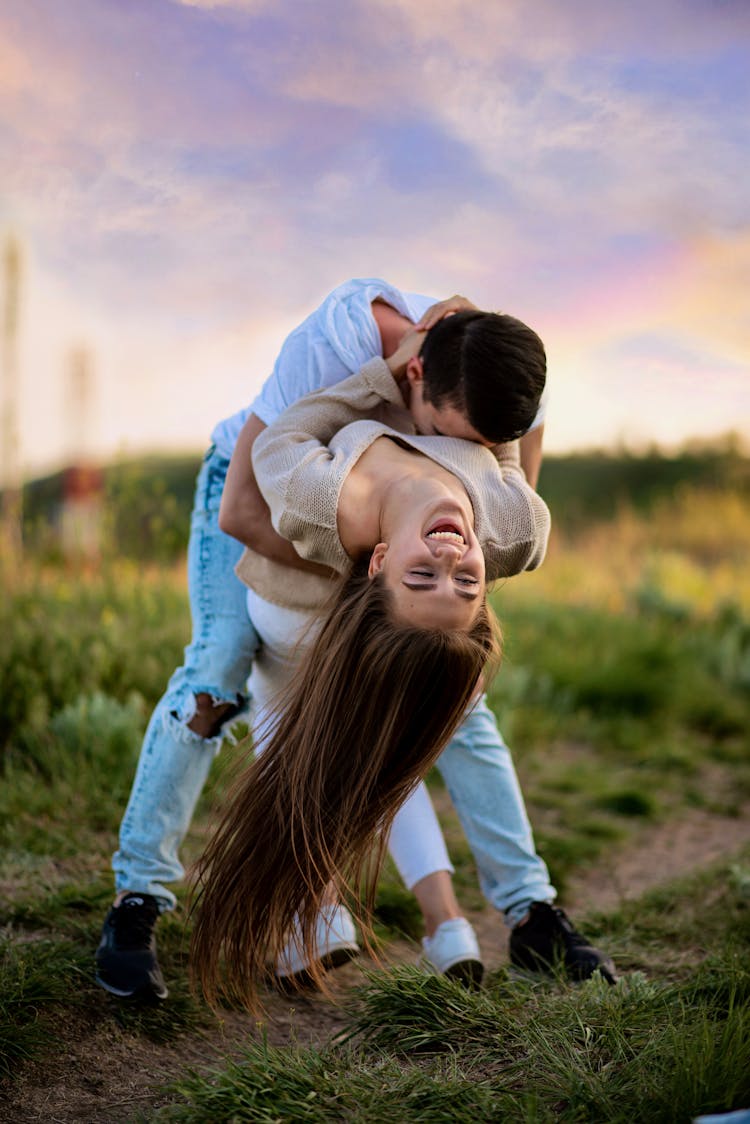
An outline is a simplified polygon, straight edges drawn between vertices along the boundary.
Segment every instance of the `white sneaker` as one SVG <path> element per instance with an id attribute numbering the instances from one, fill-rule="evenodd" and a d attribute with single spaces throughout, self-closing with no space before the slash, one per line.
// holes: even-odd
<path id="1" fill-rule="evenodd" d="M 458 980 L 468 986 L 478 986 L 481 982 L 484 970 L 479 947 L 475 932 L 469 922 L 464 918 L 455 918 L 447 921 L 438 926 L 433 936 L 422 938 L 423 951 L 419 962 L 420 966 L 436 974 L 440 974 Z"/>
<path id="2" fill-rule="evenodd" d="M 359 954 L 355 928 L 351 915 L 344 905 L 337 904 L 324 907 L 319 914 L 316 923 L 315 936 L 319 963 L 325 970 L 340 967 Z M 309 970 L 312 962 L 303 953 L 301 935 L 296 923 L 293 931 L 276 963 L 275 974 L 278 980 L 293 980 L 295 984 L 302 985 L 308 982 Z"/>

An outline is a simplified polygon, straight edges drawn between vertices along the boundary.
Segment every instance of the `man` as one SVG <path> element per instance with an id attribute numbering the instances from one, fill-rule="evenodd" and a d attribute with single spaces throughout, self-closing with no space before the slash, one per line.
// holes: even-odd
<path id="1" fill-rule="evenodd" d="M 244 544 L 260 555 L 303 571 L 310 568 L 273 529 L 252 472 L 251 449 L 261 430 L 302 394 L 339 382 L 376 355 L 391 356 L 407 332 L 434 327 L 444 316 L 474 307 L 458 296 L 439 303 L 401 291 L 375 278 L 340 285 L 285 341 L 273 371 L 250 408 L 218 425 L 198 481 L 188 552 L 193 638 L 149 724 L 114 860 L 118 895 L 107 917 L 97 958 L 98 982 L 114 995 L 165 998 L 166 988 L 157 962 L 154 929 L 159 913 L 177 904 L 166 884 L 184 874 L 177 854 L 225 726 L 246 704 L 244 690 L 258 641 L 245 609 L 245 590 L 233 573 Z M 577 934 L 564 914 L 551 905 L 555 897 L 545 865 L 536 854 L 513 764 L 484 700 L 472 710 L 441 758 L 441 769 L 477 861 L 483 891 L 511 927 L 511 958 L 518 966 L 539 970 L 561 957 L 571 978 L 587 978 L 598 968 L 611 978 L 611 963 Z M 430 333 L 421 352 L 398 373 L 408 423 L 424 434 L 437 433 L 495 444 L 521 437 L 521 460 L 529 482 L 535 483 L 540 463 L 543 413 L 538 410 L 547 368 L 541 341 L 525 324 L 475 311 L 468 344 L 432 349 Z M 225 482 L 233 504 L 225 505 L 219 530 L 218 511 Z"/>

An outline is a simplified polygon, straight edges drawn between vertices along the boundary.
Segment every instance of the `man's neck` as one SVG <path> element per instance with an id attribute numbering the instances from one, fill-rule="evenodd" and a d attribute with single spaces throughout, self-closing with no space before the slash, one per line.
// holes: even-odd
<path id="1" fill-rule="evenodd" d="M 394 307 L 379 299 L 377 299 L 371 303 L 372 313 L 378 327 L 381 339 L 382 355 L 386 359 L 396 351 L 405 333 L 413 327 L 413 322 L 401 314 Z"/>

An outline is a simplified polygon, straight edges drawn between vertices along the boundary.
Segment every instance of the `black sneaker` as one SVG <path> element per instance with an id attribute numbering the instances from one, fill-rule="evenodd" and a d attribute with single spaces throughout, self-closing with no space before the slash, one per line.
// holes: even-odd
<path id="1" fill-rule="evenodd" d="M 510 936 L 510 960 L 513 965 L 526 970 L 548 972 L 554 971 L 555 966 L 560 964 L 570 979 L 576 981 L 588 980 L 597 970 L 609 984 L 616 984 L 615 968 L 611 959 L 594 947 L 576 930 L 563 910 L 544 902 L 533 902 L 527 920 L 513 929 Z"/>
<path id="2" fill-rule="evenodd" d="M 96 953 L 96 982 L 109 993 L 121 998 L 134 998 L 144 1001 L 167 998 L 168 992 L 158 963 L 154 930 L 159 916 L 158 901 L 149 894 L 128 893 L 118 905 L 110 908 L 103 925 L 101 941 Z"/>

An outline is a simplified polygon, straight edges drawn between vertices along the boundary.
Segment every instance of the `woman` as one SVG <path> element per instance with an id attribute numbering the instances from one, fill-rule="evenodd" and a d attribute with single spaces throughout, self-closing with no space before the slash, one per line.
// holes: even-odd
<path id="1" fill-rule="evenodd" d="M 525 484 L 514 445 L 503 449 L 500 463 L 486 448 L 456 439 L 403 435 L 380 423 L 351 420 L 400 399 L 392 373 L 404 359 L 401 348 L 387 364 L 377 359 L 337 387 L 302 400 L 256 440 L 253 462 L 276 527 L 305 558 L 331 567 L 344 581 L 286 572 L 248 555 L 238 572 L 266 601 L 302 611 L 315 606 L 335 586 L 335 601 L 278 707 L 262 753 L 242 779 L 201 865 L 202 892 L 193 939 L 194 969 L 209 999 L 217 997 L 219 953 L 225 952 L 230 990 L 255 1007 L 264 963 L 278 959 L 293 928 L 305 953 L 314 948 L 318 912 L 345 889 L 366 882 L 370 903 L 376 870 L 364 871 L 374 842 L 381 857 L 384 839 L 395 812 L 433 762 L 462 717 L 496 644 L 484 597 L 486 581 L 540 564 L 549 527 L 546 506 Z M 417 333 L 402 346 L 415 355 L 421 339 Z M 320 967 L 313 962 L 311 974 L 320 982 Z"/>

